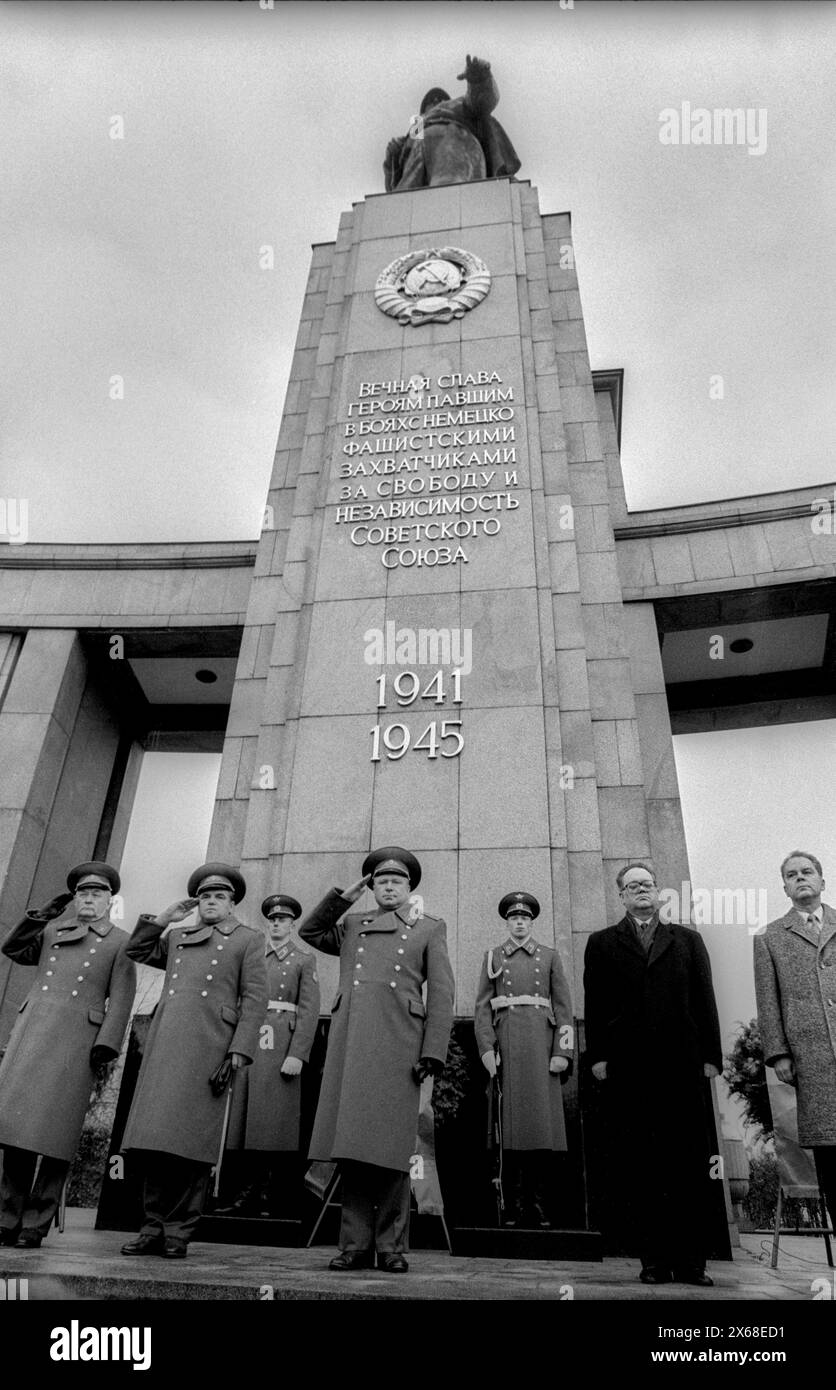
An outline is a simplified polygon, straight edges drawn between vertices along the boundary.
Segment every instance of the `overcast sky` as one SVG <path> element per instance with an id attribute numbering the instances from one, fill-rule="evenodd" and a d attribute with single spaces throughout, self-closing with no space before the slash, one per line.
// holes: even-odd
<path id="1" fill-rule="evenodd" d="M 498 113 L 547 212 L 571 210 L 593 369 L 625 367 L 624 468 L 630 506 L 658 506 L 833 481 L 834 131 L 834 6 L 815 3 L 577 3 L 570 11 L 554 3 L 282 3 L 267 11 L 253 3 L 11 3 L 2 7 L 3 230 L 2 496 L 28 497 L 30 539 L 52 541 L 254 538 L 266 490 L 312 242 L 334 240 L 340 212 L 382 187 L 381 161 L 388 137 L 404 132 L 427 87 L 441 83 L 453 92 L 467 52 L 490 58 L 502 93 Z M 752 109 L 760 155 L 743 146 L 661 144 L 660 112 L 690 107 Z M 275 270 L 259 269 L 259 249 L 275 247 Z M 723 400 L 709 396 L 709 378 L 723 376 Z M 113 376 L 124 378 L 124 400 L 108 396 Z"/>

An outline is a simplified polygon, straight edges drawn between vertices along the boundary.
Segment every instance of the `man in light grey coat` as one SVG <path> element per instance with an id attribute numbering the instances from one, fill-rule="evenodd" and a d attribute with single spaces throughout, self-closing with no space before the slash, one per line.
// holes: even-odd
<path id="1" fill-rule="evenodd" d="M 754 941 L 754 963 L 757 1004 L 766 1065 L 773 1066 L 780 1080 L 797 1088 L 799 1143 L 813 1150 L 820 1184 L 833 1222 L 836 1218 L 836 911 L 820 899 L 825 885 L 820 861 L 808 852 L 795 850 L 780 865 L 784 889 L 793 906 L 785 916 L 770 923 Z"/>

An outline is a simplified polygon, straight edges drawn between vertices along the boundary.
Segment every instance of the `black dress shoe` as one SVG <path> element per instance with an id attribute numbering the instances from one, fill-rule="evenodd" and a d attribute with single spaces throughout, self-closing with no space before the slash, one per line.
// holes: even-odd
<path id="1" fill-rule="evenodd" d="M 245 1217 L 259 1215 L 259 1194 L 255 1183 L 244 1188 L 232 1202 L 224 1206 L 215 1208 L 211 1215 L 222 1217 Z"/>
<path id="2" fill-rule="evenodd" d="M 387 1273 L 403 1273 L 408 1272 L 408 1263 L 403 1254 L 399 1252 L 385 1252 L 377 1254 L 377 1263 L 378 1269 Z"/>
<path id="3" fill-rule="evenodd" d="M 7 1246 L 12 1246 L 16 1245 L 20 1233 L 18 1228 L 5 1228 L 0 1228 L 0 1247 Z"/>
<path id="4" fill-rule="evenodd" d="M 188 1246 L 187 1242 L 177 1238 L 166 1238 L 164 1243 L 163 1254 L 163 1258 L 176 1259 L 186 1258 L 187 1254 Z"/>
<path id="5" fill-rule="evenodd" d="M 373 1268 L 373 1258 L 370 1252 L 340 1251 L 330 1262 L 328 1268 L 334 1271 L 345 1272 Z"/>
<path id="6" fill-rule="evenodd" d="M 37 1231 L 23 1229 L 16 1242 L 15 1248 L 22 1249 L 35 1249 L 41 1246 L 43 1238 Z"/>
<path id="7" fill-rule="evenodd" d="M 551 1222 L 545 1211 L 539 1201 L 533 1201 L 531 1208 L 531 1212 L 533 1220 L 533 1225 L 541 1229 L 549 1229 L 551 1226 Z"/>
<path id="8" fill-rule="evenodd" d="M 673 1270 L 673 1281 L 701 1287 L 714 1287 L 714 1281 L 707 1273 L 704 1268 L 690 1268 Z"/>
<path id="9" fill-rule="evenodd" d="M 121 1248 L 121 1254 L 129 1256 L 147 1256 L 162 1255 L 164 1246 L 163 1238 L 159 1235 L 141 1234 L 134 1240 L 125 1244 Z"/>
<path id="10" fill-rule="evenodd" d="M 655 1285 L 664 1284 L 672 1282 L 671 1270 L 655 1266 L 647 1266 L 642 1269 L 639 1276 L 640 1282 L 649 1285 Z"/>

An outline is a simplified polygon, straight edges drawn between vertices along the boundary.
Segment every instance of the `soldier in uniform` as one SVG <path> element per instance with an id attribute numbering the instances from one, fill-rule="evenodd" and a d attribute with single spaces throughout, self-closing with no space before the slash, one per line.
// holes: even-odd
<path id="1" fill-rule="evenodd" d="M 96 861 L 75 866 L 66 877 L 69 892 L 60 894 L 42 908 L 30 910 L 4 941 L 2 952 L 17 964 L 38 966 L 37 976 L 19 1011 L 0 1069 L 0 1145 L 3 1149 L 3 1171 L 0 1186 L 0 1244 L 37 1249 L 48 1234 L 78 1142 L 97 1073 L 119 1054 L 135 994 L 136 970 L 126 953 L 127 936 L 110 921 L 111 896 L 120 890 L 120 876 L 110 865 Z M 36 1178 L 35 1170 L 39 1153 L 43 1157 Z"/>
<path id="2" fill-rule="evenodd" d="M 301 1107 L 301 1071 L 310 1054 L 319 1017 L 320 994 L 313 953 L 292 938 L 292 923 L 301 916 L 302 909 L 296 898 L 276 893 L 264 899 L 261 910 L 268 923 L 265 960 L 270 996 L 253 1065 L 238 1077 L 231 1112 L 228 1149 L 247 1151 L 251 1180 L 234 1202 L 216 1212 L 220 1215 L 270 1214 L 275 1154 L 298 1151 Z"/>
<path id="3" fill-rule="evenodd" d="M 127 949 L 132 959 L 166 970 L 162 993 L 153 1018 L 122 1145 L 124 1150 L 140 1150 L 144 1175 L 144 1222 L 138 1237 L 122 1247 L 122 1254 L 184 1257 L 205 1203 L 212 1164 L 217 1162 L 227 1100 L 219 1086 L 211 1084 L 228 1058 L 233 1077 L 239 1069 L 252 1063 L 268 998 L 262 934 L 239 921 L 232 910 L 247 892 L 243 876 L 228 864 L 206 863 L 188 879 L 188 896 L 155 917 L 141 915 Z M 198 921 L 188 927 L 179 925 L 198 906 Z"/>
<path id="4" fill-rule="evenodd" d="M 533 939 L 532 924 L 541 911 L 537 898 L 527 892 L 512 892 L 503 897 L 498 906 L 499 915 L 506 920 L 511 934 L 502 944 L 488 951 L 482 966 L 475 1008 L 475 1033 L 481 1060 L 492 1078 L 500 1065 L 502 1096 L 502 1144 L 509 1175 L 505 1224 L 513 1227 L 531 1215 L 542 1228 L 551 1225 L 544 1204 L 550 1154 L 567 1150 L 560 1079 L 569 1073 L 574 1051 L 574 1033 L 570 994 L 558 951 Z"/>
<path id="5" fill-rule="evenodd" d="M 467 82 L 465 96 L 453 98 L 443 89 L 433 88 L 423 97 L 418 118 L 413 120 L 408 135 L 392 139 L 387 146 L 384 162 L 385 189 L 389 191 L 464 182 L 515 174 L 520 167 L 520 161 L 504 129 L 491 114 L 498 104 L 499 94 L 489 62 L 467 55 L 464 72 L 458 78 Z"/>
<path id="6" fill-rule="evenodd" d="M 340 956 L 340 981 L 333 1007 L 324 1074 L 310 1150 L 310 1159 L 339 1162 L 342 1182 L 342 1221 L 338 1253 L 329 1268 L 343 1272 L 373 1266 L 376 1250 L 379 1269 L 394 1273 L 405 1272 L 409 1214 L 409 1165 L 417 1139 L 420 1081 L 443 1070 L 453 1018 L 454 981 L 447 951 L 445 922 L 422 913 L 420 903 L 406 901 L 422 877 L 419 861 L 410 852 L 393 845 L 369 853 L 363 864 L 363 877 L 345 892 L 333 888 L 300 927 L 300 937 L 325 953 Z M 378 910 L 346 914 L 370 881 Z M 421 997 L 424 981 L 427 986 L 426 1005 Z"/>

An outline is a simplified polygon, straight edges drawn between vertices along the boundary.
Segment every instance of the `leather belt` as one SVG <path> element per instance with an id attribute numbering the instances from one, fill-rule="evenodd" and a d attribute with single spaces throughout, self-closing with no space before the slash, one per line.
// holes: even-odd
<path id="1" fill-rule="evenodd" d="M 513 996 L 499 995 L 491 1000 L 491 1008 L 495 1011 L 520 1005 L 543 1007 L 550 1007 L 550 1000 L 542 996 L 534 995 L 525 995 Z"/>
<path id="2" fill-rule="evenodd" d="M 298 1006 L 294 1003 L 283 1001 L 270 1000 L 268 1003 L 268 1011 L 286 1011 L 294 1014 L 298 1012 Z"/>

